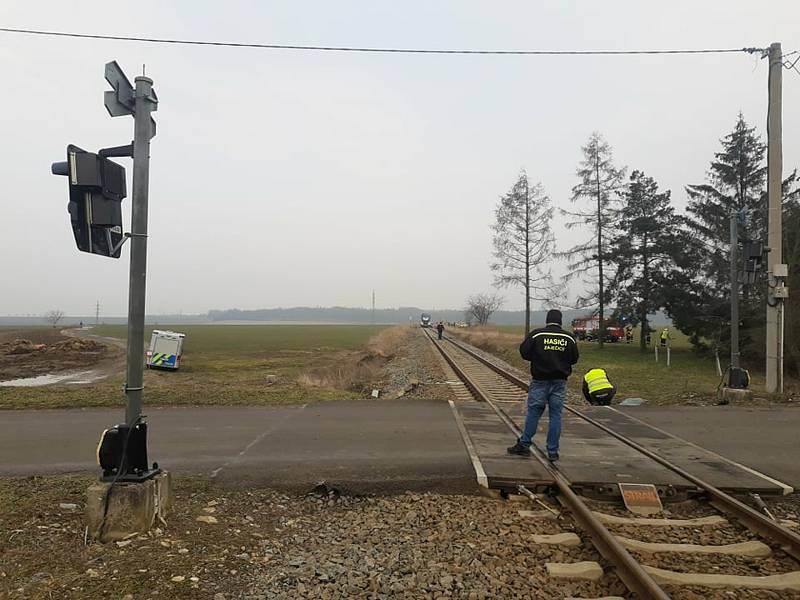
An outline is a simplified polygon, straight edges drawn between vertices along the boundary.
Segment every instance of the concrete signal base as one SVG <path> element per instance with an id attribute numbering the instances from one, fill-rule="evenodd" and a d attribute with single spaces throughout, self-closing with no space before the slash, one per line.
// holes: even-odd
<path id="1" fill-rule="evenodd" d="M 748 401 L 752 399 L 752 391 L 748 389 L 740 389 L 724 387 L 718 392 L 718 399 L 720 404 L 735 404 L 744 401 Z"/>
<path id="2" fill-rule="evenodd" d="M 145 533 L 163 522 L 172 502 L 172 478 L 169 472 L 164 471 L 152 478 L 140 483 L 116 483 L 109 492 L 110 482 L 96 482 L 87 489 L 86 522 L 88 529 L 88 538 L 101 542 L 118 541 L 138 534 Z"/>

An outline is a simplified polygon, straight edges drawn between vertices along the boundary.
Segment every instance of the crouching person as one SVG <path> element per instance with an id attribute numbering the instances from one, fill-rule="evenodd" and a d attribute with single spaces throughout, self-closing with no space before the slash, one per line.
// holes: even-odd
<path id="1" fill-rule="evenodd" d="M 616 389 L 609 379 L 605 370 L 600 368 L 595 368 L 587 372 L 584 376 L 583 387 L 582 386 L 584 398 L 592 405 L 609 405 L 616 393 Z"/>

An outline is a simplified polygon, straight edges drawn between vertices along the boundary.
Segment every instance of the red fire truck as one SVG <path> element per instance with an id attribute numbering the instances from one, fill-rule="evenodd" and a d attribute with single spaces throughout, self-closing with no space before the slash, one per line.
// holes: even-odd
<path id="1" fill-rule="evenodd" d="M 591 315 L 583 317 L 579 317 L 573 320 L 571 324 L 574 335 L 579 340 L 594 341 L 598 338 L 600 322 L 598 315 Z M 624 328 L 613 320 L 606 319 L 605 326 L 605 341 L 615 343 L 624 338 Z"/>

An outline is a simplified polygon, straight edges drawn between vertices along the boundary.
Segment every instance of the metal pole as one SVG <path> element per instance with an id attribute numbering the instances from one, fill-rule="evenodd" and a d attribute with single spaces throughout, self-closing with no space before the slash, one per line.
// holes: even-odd
<path id="1" fill-rule="evenodd" d="M 739 359 L 740 355 L 739 350 L 739 293 L 738 270 L 738 218 L 737 211 L 731 206 L 730 221 L 730 282 L 731 292 L 730 304 L 731 302 L 730 363 L 732 368 L 737 368 L 740 366 Z"/>
<path id="2" fill-rule="evenodd" d="M 153 80 L 140 75 L 135 81 L 134 140 L 130 267 L 127 348 L 127 368 L 125 390 L 127 400 L 126 415 L 126 424 L 133 426 L 141 414 L 143 392 L 144 340 L 148 209 L 150 140 L 154 133 L 151 124 L 151 113 L 156 103 L 152 90 Z"/>
<path id="3" fill-rule="evenodd" d="M 781 210 L 782 196 L 782 53 L 781 43 L 772 43 L 769 49 L 769 76 L 768 80 L 769 102 L 767 127 L 768 133 L 768 248 L 767 263 L 769 276 L 773 274 L 774 266 L 782 263 L 782 214 Z M 777 298 L 774 306 L 767 305 L 766 326 L 766 391 L 770 393 L 783 392 L 783 364 L 782 349 L 783 327 L 783 301 Z"/>

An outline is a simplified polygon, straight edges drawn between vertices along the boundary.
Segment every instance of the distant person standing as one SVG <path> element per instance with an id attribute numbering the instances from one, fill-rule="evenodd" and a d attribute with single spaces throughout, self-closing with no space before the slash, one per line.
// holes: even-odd
<path id="1" fill-rule="evenodd" d="M 577 344 L 573 336 L 562 329 L 562 312 L 556 309 L 548 311 L 546 318 L 546 326 L 532 331 L 525 338 L 519 348 L 522 358 L 529 361 L 532 378 L 529 389 L 527 403 L 527 412 L 524 430 L 514 446 L 508 448 L 508 454 L 529 456 L 532 440 L 537 430 L 539 421 L 546 407 L 550 411 L 546 447 L 548 459 L 554 461 L 559 459 L 559 445 L 561 430 L 561 415 L 565 399 L 567 379 L 572 371 L 572 365 L 577 363 L 579 356 Z"/>
<path id="2" fill-rule="evenodd" d="M 664 327 L 661 332 L 660 337 L 660 344 L 662 347 L 666 347 L 671 339 L 670 333 L 668 327 Z"/>
<path id="3" fill-rule="evenodd" d="M 444 323 L 440 320 L 437 325 L 436 327 L 438 335 L 438 339 L 441 340 L 443 339 Z"/>

